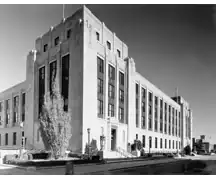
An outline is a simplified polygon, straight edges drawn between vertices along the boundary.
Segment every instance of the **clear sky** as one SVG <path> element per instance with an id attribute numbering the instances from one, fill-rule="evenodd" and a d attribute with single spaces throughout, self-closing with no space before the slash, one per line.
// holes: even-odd
<path id="1" fill-rule="evenodd" d="M 216 120 L 215 116 L 216 112 L 216 38 L 216 22 L 215 7 L 210 5 L 86 5 L 101 21 L 104 21 L 106 25 L 110 30 L 115 32 L 117 36 L 127 44 L 129 48 L 129 56 L 133 57 L 136 63 L 137 71 L 167 94 L 172 97 L 177 86 L 179 90 L 179 95 L 183 96 L 190 104 L 193 111 L 193 133 L 196 137 L 203 134 L 211 137 L 211 141 L 216 143 Z M 52 26 L 59 23 L 62 17 L 62 5 L 0 5 L 0 40 L 0 92 L 26 79 L 26 56 L 29 51 L 34 48 L 34 43 L 36 38 L 46 32 Z M 80 5 L 66 5 L 65 15 L 70 17 Z"/>

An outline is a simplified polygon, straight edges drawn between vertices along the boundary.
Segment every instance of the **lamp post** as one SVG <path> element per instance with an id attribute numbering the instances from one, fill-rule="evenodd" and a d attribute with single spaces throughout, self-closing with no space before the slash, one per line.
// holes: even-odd
<path id="1" fill-rule="evenodd" d="M 88 157 L 90 160 L 90 128 L 87 129 L 88 137 Z"/>

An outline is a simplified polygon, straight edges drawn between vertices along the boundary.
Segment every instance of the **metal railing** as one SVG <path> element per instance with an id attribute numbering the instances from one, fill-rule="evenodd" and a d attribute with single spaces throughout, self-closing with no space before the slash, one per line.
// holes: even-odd
<path id="1" fill-rule="evenodd" d="M 127 158 L 132 157 L 133 157 L 133 155 L 120 147 L 119 146 L 116 150 L 120 155 Z"/>

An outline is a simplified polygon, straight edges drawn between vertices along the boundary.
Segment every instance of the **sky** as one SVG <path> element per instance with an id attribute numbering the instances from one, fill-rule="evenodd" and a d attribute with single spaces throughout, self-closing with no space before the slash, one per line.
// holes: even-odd
<path id="1" fill-rule="evenodd" d="M 178 94 L 188 101 L 193 111 L 193 134 L 197 139 L 199 135 L 205 134 L 211 143 L 216 143 L 216 134 L 215 130 L 216 124 L 216 94 L 216 60 L 216 8 L 212 5 L 86 5 L 101 21 L 105 22 L 106 26 L 118 36 L 122 41 L 128 45 L 129 51 L 129 56 L 134 58 L 137 71 L 169 96 L 174 96 L 176 87 L 178 87 Z M 60 22 L 62 18 L 62 5 L 47 5 L 0 5 L 0 40 L 0 92 L 26 79 L 26 57 L 29 51 L 34 49 L 35 39 L 49 30 L 50 26 L 54 26 Z M 81 6 L 69 4 L 65 6 L 65 17 L 70 16 Z"/>

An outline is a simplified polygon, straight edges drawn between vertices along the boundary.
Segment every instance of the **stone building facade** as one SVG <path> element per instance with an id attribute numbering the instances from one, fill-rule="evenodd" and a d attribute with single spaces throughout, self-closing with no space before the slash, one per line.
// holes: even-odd
<path id="1" fill-rule="evenodd" d="M 26 80 L 22 83 L 1 93 L 0 100 L 2 107 L 0 112 L 1 122 L 1 148 L 12 148 L 19 147 L 22 134 L 26 137 L 26 147 L 43 148 L 43 143 L 40 136 L 38 120 L 39 113 L 43 102 L 42 98 L 45 92 L 50 91 L 51 78 L 51 74 L 55 74 L 59 80 L 60 84 L 60 89 L 65 101 L 64 109 L 72 111 L 72 137 L 70 141 L 69 149 L 78 153 L 83 153 L 89 136 L 91 140 L 96 140 L 99 149 L 100 146 L 100 136 L 105 136 L 105 146 L 104 151 L 107 156 L 112 156 L 117 149 L 127 150 L 128 143 L 132 144 L 135 139 L 140 139 L 146 151 L 169 151 L 174 152 L 180 150 L 188 144 L 192 145 L 192 112 L 187 102 L 180 96 L 171 98 L 137 72 L 134 59 L 128 56 L 128 46 L 123 42 L 112 32 L 107 28 L 105 24 L 95 17 L 89 9 L 84 6 L 83 7 L 54 27 L 51 27 L 49 31 L 36 39 L 35 46 L 35 50 L 30 51 L 27 57 L 26 68 Z M 18 108 L 19 114 L 15 126 L 11 125 L 5 126 L 5 105 L 7 99 L 13 100 L 17 94 L 19 98 Z M 25 116 L 24 125 L 23 129 L 19 127 L 19 122 L 22 121 L 23 107 Z M 10 122 L 13 122 L 13 112 L 14 102 L 10 106 Z M 12 144 L 13 140 L 13 132 L 16 132 L 17 141 L 16 146 Z M 6 133 L 8 133 L 8 145 L 4 143 Z M 22 104 L 23 93 L 25 93 L 25 105 Z M 88 135 L 87 129 L 90 129 L 90 134 Z"/>

